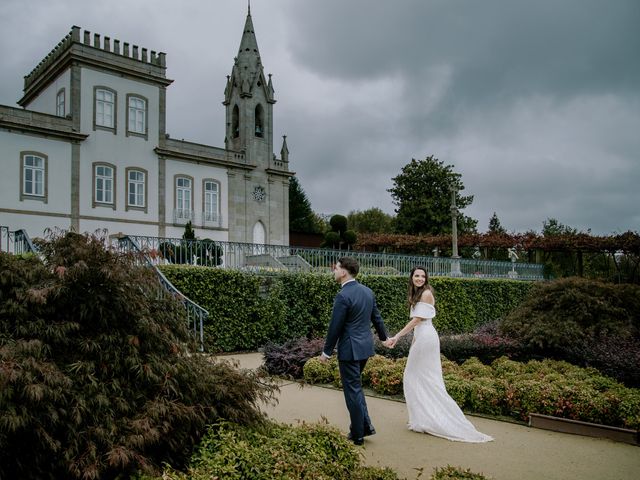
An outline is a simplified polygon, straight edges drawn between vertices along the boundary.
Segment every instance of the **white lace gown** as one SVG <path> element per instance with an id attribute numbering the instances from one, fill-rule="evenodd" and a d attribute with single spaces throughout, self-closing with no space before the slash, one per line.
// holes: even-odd
<path id="1" fill-rule="evenodd" d="M 434 305 L 419 301 L 411 310 L 410 317 L 425 318 L 414 329 L 414 340 L 409 353 L 403 379 L 404 394 L 408 411 L 408 428 L 413 431 L 427 433 L 454 441 L 469 442 L 487 442 L 493 440 L 493 438 L 476 430 L 474 426 L 466 419 L 462 411 L 453 399 L 447 394 L 442 374 L 439 337 L 432 323 L 436 313 Z"/>

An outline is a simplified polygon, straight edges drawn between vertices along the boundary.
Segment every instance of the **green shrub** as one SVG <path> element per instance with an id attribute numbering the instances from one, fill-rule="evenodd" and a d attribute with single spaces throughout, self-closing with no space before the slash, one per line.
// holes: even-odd
<path id="1" fill-rule="evenodd" d="M 376 370 L 389 364 L 390 362 L 388 358 L 381 355 L 376 354 L 368 359 L 365 367 L 362 373 L 362 378 L 363 384 L 367 385 L 371 384 L 371 373 Z"/>
<path id="2" fill-rule="evenodd" d="M 334 380 L 334 373 L 338 368 L 338 363 L 336 357 L 334 356 L 327 362 L 322 362 L 316 358 L 311 358 L 304 364 L 303 371 L 304 381 L 311 384 L 323 384 L 332 383 Z"/>
<path id="3" fill-rule="evenodd" d="M 157 277 L 151 269 L 136 266 L 134 258 L 117 254 L 105 248 L 101 239 L 70 233 L 39 245 L 43 260 L 0 255 L 0 478 L 40 479 L 77 478 L 88 479 L 126 477 L 139 468 L 154 472 L 165 461 L 180 467 L 187 460 L 209 422 L 225 418 L 245 425 L 262 417 L 257 406 L 274 390 L 255 374 L 240 372 L 227 363 L 210 361 L 197 354 L 182 305 L 172 296 L 162 294 Z"/>
<path id="4" fill-rule="evenodd" d="M 640 390 L 627 388 L 610 378 L 602 376 L 596 369 L 582 368 L 563 361 L 548 360 L 519 363 L 503 357 L 494 361 L 489 367 L 473 357 L 460 366 L 442 357 L 443 376 L 448 393 L 461 408 L 472 412 L 496 415 L 506 415 L 525 422 L 531 412 L 627 428 L 636 428 L 640 422 Z M 387 395 L 402 394 L 402 378 L 407 359 L 391 359 L 377 355 L 369 360 L 363 374 L 363 386 L 371 388 L 377 393 Z M 329 383 L 332 374 L 329 370 L 329 364 L 322 364 L 321 374 L 316 372 L 315 359 L 311 359 L 305 367 L 305 378 L 320 379 L 320 383 Z M 337 362 L 331 365 L 335 385 L 340 386 Z"/>
<path id="5" fill-rule="evenodd" d="M 430 480 L 489 480 L 489 478 L 481 474 L 471 472 L 470 469 L 465 469 L 448 465 L 449 466 L 436 468 L 433 475 L 430 478 Z"/>
<path id="6" fill-rule="evenodd" d="M 505 318 L 501 325 L 501 331 L 525 344 L 542 352 L 580 346 L 585 339 L 596 339 L 607 336 L 623 339 L 631 337 L 640 340 L 640 286 L 629 285 L 621 286 L 597 281 L 578 278 L 567 278 L 555 281 L 536 284 L 528 298 Z"/>
<path id="7" fill-rule="evenodd" d="M 469 379 L 451 373 L 443 375 L 447 390 L 448 393 L 454 401 L 458 404 L 461 409 L 468 409 L 469 407 L 471 394 L 473 387 L 473 382 Z"/>
<path id="8" fill-rule="evenodd" d="M 370 387 L 377 393 L 385 395 L 395 395 L 403 393 L 403 382 L 402 384 L 403 373 L 406 366 L 406 359 L 391 360 L 385 359 L 385 361 L 378 363 L 373 363 L 370 367 L 368 361 L 365 371 L 367 371 L 366 378 Z"/>
<path id="9" fill-rule="evenodd" d="M 337 429 L 321 423 L 292 426 L 266 421 L 262 424 L 249 427 L 244 427 L 229 423 L 222 423 L 214 426 L 203 440 L 186 473 L 169 468 L 163 474 L 163 480 L 207 480 L 218 478 L 229 480 L 261 479 L 268 480 L 275 478 L 286 480 L 302 479 L 335 480 L 398 480 L 397 474 L 387 468 L 362 467 L 363 454 Z"/>

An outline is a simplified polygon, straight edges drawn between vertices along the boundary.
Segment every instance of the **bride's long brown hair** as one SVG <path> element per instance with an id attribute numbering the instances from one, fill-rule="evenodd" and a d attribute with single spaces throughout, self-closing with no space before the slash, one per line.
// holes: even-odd
<path id="1" fill-rule="evenodd" d="M 408 297 L 408 303 L 409 307 L 413 307 L 420 299 L 424 291 L 427 290 L 431 291 L 433 294 L 433 290 L 429 282 L 429 276 L 428 272 L 426 268 L 422 266 L 415 266 L 411 271 L 409 276 Z M 413 282 L 412 278 L 416 270 L 420 270 L 424 271 L 426 278 L 425 284 L 421 287 L 416 287 Z"/>

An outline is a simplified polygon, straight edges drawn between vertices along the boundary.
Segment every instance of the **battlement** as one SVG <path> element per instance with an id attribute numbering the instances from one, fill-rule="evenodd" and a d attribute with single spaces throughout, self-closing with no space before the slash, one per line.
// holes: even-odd
<path id="1" fill-rule="evenodd" d="M 149 52 L 146 48 L 141 48 L 137 45 L 131 45 L 126 42 L 122 42 L 122 50 L 120 40 L 111 38 L 107 36 L 101 38 L 101 34 L 93 34 L 93 42 L 91 32 L 85 30 L 81 40 L 81 28 L 77 26 L 73 26 L 71 30 L 29 74 L 24 77 L 24 89 L 27 90 L 36 82 L 39 77 L 53 65 L 67 52 L 75 45 L 79 45 L 95 49 L 124 58 L 136 61 L 146 65 L 160 68 L 164 71 L 166 68 L 166 54 L 162 52 L 157 53 L 153 50 Z"/>

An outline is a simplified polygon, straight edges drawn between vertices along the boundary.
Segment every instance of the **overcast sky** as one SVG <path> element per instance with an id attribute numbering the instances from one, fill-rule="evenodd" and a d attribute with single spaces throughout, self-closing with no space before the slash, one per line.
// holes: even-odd
<path id="1" fill-rule="evenodd" d="M 272 73 L 276 97 L 274 147 L 279 157 L 282 135 L 287 135 L 291 167 L 317 213 L 333 214 L 378 207 L 390 214 L 395 210 L 388 190 L 405 163 L 433 155 L 462 175 L 465 191 L 476 198 L 464 213 L 478 220 L 478 229 L 485 232 L 494 211 L 509 232 L 539 231 L 548 217 L 577 229 L 603 235 L 640 230 L 640 0 L 251 0 L 251 12 L 265 73 Z M 247 12 L 247 0 L 4 0 L 0 1 L 0 104 L 15 106 L 22 93 L 23 78 L 74 26 L 167 54 L 167 76 L 174 80 L 167 93 L 167 130 L 172 137 L 217 146 L 224 146 L 224 86 L 238 49 Z"/>

